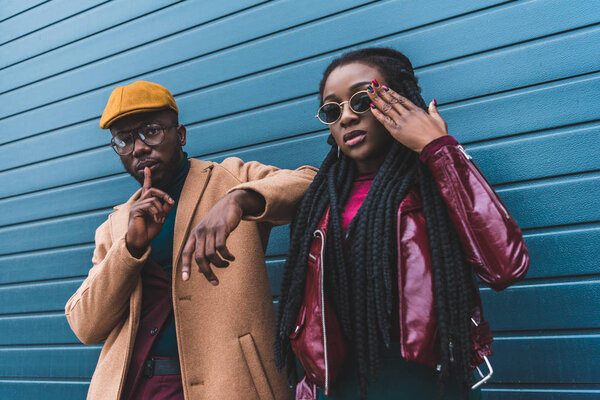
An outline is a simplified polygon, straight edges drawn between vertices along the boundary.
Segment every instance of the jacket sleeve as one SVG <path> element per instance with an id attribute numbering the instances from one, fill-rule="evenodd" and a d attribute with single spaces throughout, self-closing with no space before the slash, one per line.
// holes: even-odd
<path id="1" fill-rule="evenodd" d="M 436 180 L 439 191 L 445 202 L 451 219 L 459 236 L 466 257 L 482 280 L 494 290 L 502 290 L 525 276 L 529 266 L 529 254 L 523 239 L 521 230 L 500 199 L 470 157 L 455 140 L 453 144 L 440 145 L 425 161 Z"/>
<path id="2" fill-rule="evenodd" d="M 95 239 L 96 245 L 92 260 L 93 266 L 90 270 L 88 276 L 79 288 L 66 304 L 65 309 L 66 316 L 71 328 L 77 337 L 85 344 L 92 344 L 100 342 L 106 338 L 128 309 L 131 294 L 135 288 L 139 277 L 139 272 L 147 259 L 150 249 L 139 259 L 134 258 L 129 252 L 125 243 L 125 234 L 113 244 L 110 238 L 110 218 L 97 229 Z"/>
<path id="3" fill-rule="evenodd" d="M 229 190 L 229 192 L 240 189 L 251 190 L 261 194 L 265 200 L 265 208 L 262 214 L 258 216 L 247 217 L 243 219 L 270 223 L 274 225 L 282 225 L 291 222 L 294 216 L 298 205 L 311 183 L 318 169 L 311 166 L 303 166 L 295 170 L 279 169 L 275 167 L 255 162 L 244 162 L 237 158 L 228 158 L 221 165 L 237 178 L 241 182 Z"/>

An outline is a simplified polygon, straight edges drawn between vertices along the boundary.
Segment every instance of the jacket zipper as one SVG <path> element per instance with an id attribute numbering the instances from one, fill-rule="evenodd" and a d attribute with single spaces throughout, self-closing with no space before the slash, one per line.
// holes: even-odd
<path id="1" fill-rule="evenodd" d="M 459 144 L 457 147 L 463 154 L 467 160 L 471 161 L 472 166 L 473 165 L 480 176 L 480 180 L 492 195 L 494 197 L 496 196 L 495 193 L 487 181 L 482 175 L 478 168 L 472 161 L 472 157 L 466 151 L 463 146 Z M 505 216 L 508 221 L 510 219 L 510 215 L 506 209 L 500 201 L 497 198 L 495 202 Z"/>
<path id="2" fill-rule="evenodd" d="M 397 269 L 398 279 L 397 277 L 398 297 L 398 305 L 399 303 L 398 315 L 399 319 L 398 322 L 400 341 L 399 339 L 400 344 L 401 356 L 406 359 L 406 354 L 405 343 L 403 334 L 404 330 L 403 328 L 404 320 L 403 322 L 404 314 L 403 306 L 404 302 L 401 300 L 403 297 L 403 283 L 402 274 L 403 264 L 400 263 L 400 265 Z M 399 214 L 397 217 L 397 242 L 396 244 L 398 261 L 402 258 L 401 250 L 401 244 L 402 236 L 401 238 L 402 226 L 402 213 L 401 208 Z"/>
<path id="3" fill-rule="evenodd" d="M 320 252 L 321 263 L 320 280 L 320 287 L 322 318 L 321 318 L 323 333 L 324 362 L 325 364 L 325 383 L 324 394 L 327 395 L 329 394 L 329 380 L 328 361 L 327 338 L 326 326 L 325 317 L 325 308 L 324 285 L 324 257 L 325 235 L 321 230 L 316 230 L 313 236 L 317 237 L 320 233 L 322 242 Z"/>

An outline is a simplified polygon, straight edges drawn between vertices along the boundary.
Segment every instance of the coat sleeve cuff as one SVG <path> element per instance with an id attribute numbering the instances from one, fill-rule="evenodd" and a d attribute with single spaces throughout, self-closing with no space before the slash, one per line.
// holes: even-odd
<path id="1" fill-rule="evenodd" d="M 265 201 L 265 208 L 260 215 L 252 216 L 245 216 L 243 220 L 266 222 L 276 225 L 281 225 L 289 223 L 295 215 L 295 211 L 304 194 L 310 185 L 317 171 L 316 167 L 304 166 L 293 171 L 289 170 L 281 170 L 269 176 L 262 179 L 246 182 L 237 185 L 230 189 L 228 193 L 239 189 L 254 191 L 263 197 Z"/>
<path id="2" fill-rule="evenodd" d="M 422 163 L 427 164 L 428 159 L 438 150 L 443 147 L 449 145 L 458 145 L 459 143 L 453 136 L 447 135 L 436 139 L 431 142 L 424 147 L 419 157 Z"/>
<path id="3" fill-rule="evenodd" d="M 132 255 L 127 247 L 126 242 L 126 233 L 117 241 L 116 246 L 115 252 L 117 253 L 112 256 L 122 261 L 123 265 L 127 268 L 138 268 L 146 263 L 149 256 L 151 250 L 151 246 L 149 245 L 145 252 L 141 256 L 140 258 L 137 258 Z"/>

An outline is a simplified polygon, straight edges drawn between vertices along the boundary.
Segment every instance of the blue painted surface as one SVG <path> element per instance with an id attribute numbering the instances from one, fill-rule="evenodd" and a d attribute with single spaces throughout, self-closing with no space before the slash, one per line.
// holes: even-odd
<path id="1" fill-rule="evenodd" d="M 600 215 L 597 198 L 600 188 L 600 6 L 596 0 L 529 0 L 400 1 L 234 0 L 218 2 L 151 0 L 142 2 L 89 0 L 83 1 L 0 1 L 0 211 L 0 358 L 0 399 L 83 399 L 100 347 L 80 345 L 63 317 L 63 305 L 85 277 L 90 266 L 94 231 L 115 204 L 125 201 L 138 184 L 126 174 L 107 144 L 107 134 L 98 128 L 98 120 L 112 87 L 142 78 L 166 85 L 176 96 L 188 134 L 187 152 L 193 156 L 217 161 L 231 155 L 291 168 L 307 163 L 317 166 L 327 149 L 324 127 L 313 118 L 317 103 L 316 94 L 321 72 L 333 57 L 355 46 L 392 46 L 408 54 L 415 66 L 426 100 L 436 96 L 452 133 L 466 146 L 521 225 L 533 259 L 528 279 L 501 293 L 482 289 L 486 313 L 495 332 L 494 379 L 484 390 L 485 400 L 600 399 L 600 374 L 596 373 L 600 354 Z M 267 252 L 272 293 L 277 296 L 288 236 L 288 227 L 274 228 Z"/>

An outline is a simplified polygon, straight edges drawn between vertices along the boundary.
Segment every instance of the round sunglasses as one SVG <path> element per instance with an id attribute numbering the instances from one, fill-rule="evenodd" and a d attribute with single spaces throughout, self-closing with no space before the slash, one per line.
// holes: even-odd
<path id="1" fill-rule="evenodd" d="M 332 102 L 327 102 L 320 107 L 316 116 L 322 123 L 330 125 L 338 121 L 342 114 L 342 108 L 345 103 L 348 103 L 352 111 L 357 114 L 361 114 L 369 110 L 371 101 L 366 90 L 365 90 L 354 93 L 349 100 L 340 103 Z"/>

